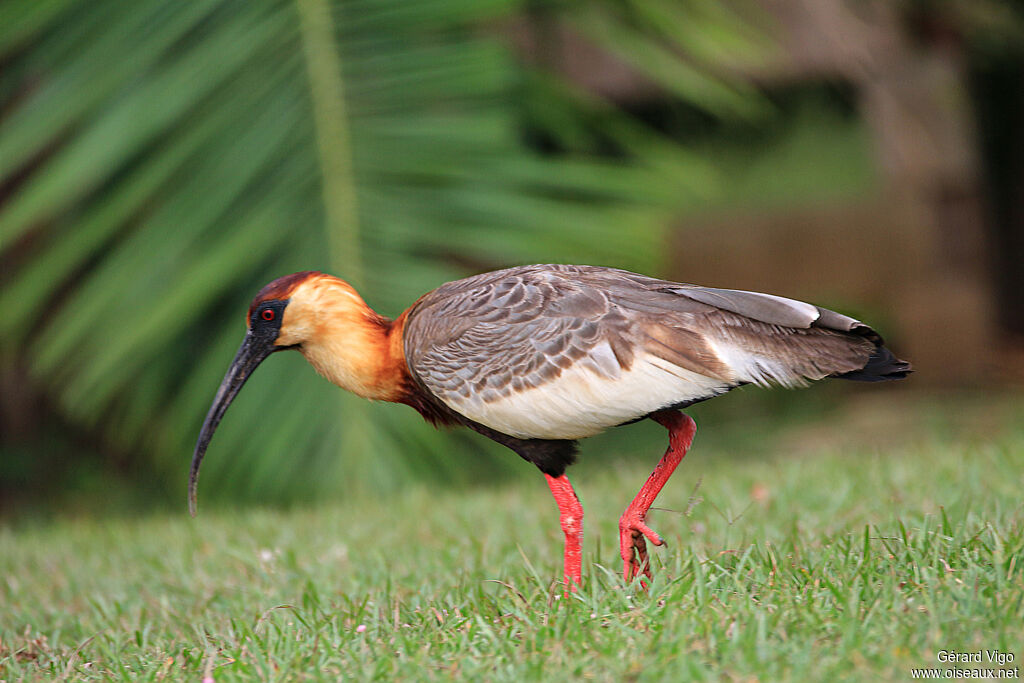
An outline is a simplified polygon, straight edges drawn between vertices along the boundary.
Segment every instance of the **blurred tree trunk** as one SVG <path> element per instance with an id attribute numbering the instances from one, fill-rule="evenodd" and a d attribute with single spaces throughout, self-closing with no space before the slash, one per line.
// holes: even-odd
<path id="1" fill-rule="evenodd" d="M 765 233 L 758 238 L 770 251 L 743 258 L 746 248 L 719 261 L 741 263 L 745 273 L 752 259 L 775 253 L 783 267 L 759 285 L 796 296 L 814 296 L 805 283 L 817 281 L 816 287 L 842 297 L 870 296 L 861 300 L 892 309 L 899 346 L 920 371 L 917 381 L 970 382 L 994 367 L 993 350 L 998 334 L 989 213 L 983 191 L 978 135 L 968 77 L 968 49 L 959 28 L 939 8 L 927 2 L 916 17 L 907 6 L 883 0 L 760 0 L 763 8 L 778 21 L 779 59 L 742 68 L 767 89 L 796 83 L 839 82 L 850 84 L 871 137 L 882 184 L 880 195 L 866 198 L 857 205 L 816 207 L 811 197 L 803 213 L 777 212 L 753 218 Z M 683 255 L 676 267 L 703 274 L 700 261 L 718 261 L 705 249 L 701 257 Z M 719 283 L 734 274 L 715 266 Z M 777 247 L 784 243 L 789 251 L 779 256 Z M 1004 261 L 1003 270 L 1015 268 Z"/>
<path id="2" fill-rule="evenodd" d="M 863 111 L 873 130 L 882 167 L 896 200 L 921 216 L 910 225 L 920 225 L 923 248 L 907 270 L 904 314 L 911 317 L 909 342 L 913 345 L 920 366 L 940 373 L 947 379 L 971 380 L 992 364 L 991 351 L 996 333 L 993 284 L 983 199 L 976 128 L 969 95 L 966 48 L 955 27 L 944 25 L 933 13 L 929 22 L 915 26 L 894 13 L 892 3 L 873 3 L 876 30 L 888 33 L 889 50 L 877 53 L 860 81 Z"/>
<path id="3" fill-rule="evenodd" d="M 1024 129 L 1021 124 L 1024 120 L 1024 51 L 1019 50 L 1000 59 L 988 60 L 975 68 L 972 77 L 979 118 L 987 181 L 991 196 L 993 231 L 993 261 L 996 266 L 996 284 L 998 292 L 999 325 L 1014 338 L 1017 347 L 1024 347 Z"/>

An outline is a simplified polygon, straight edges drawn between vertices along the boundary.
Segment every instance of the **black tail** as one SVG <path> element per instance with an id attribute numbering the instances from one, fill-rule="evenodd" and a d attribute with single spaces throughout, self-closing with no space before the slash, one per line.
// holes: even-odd
<path id="1" fill-rule="evenodd" d="M 869 358 L 865 366 L 861 369 L 840 374 L 833 375 L 833 377 L 857 381 L 884 381 L 902 379 L 914 371 L 911 364 L 896 357 L 885 346 L 877 346 Z"/>

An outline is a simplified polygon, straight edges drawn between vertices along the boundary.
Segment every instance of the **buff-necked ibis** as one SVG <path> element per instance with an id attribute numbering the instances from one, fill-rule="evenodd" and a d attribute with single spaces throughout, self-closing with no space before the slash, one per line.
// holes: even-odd
<path id="1" fill-rule="evenodd" d="M 853 318 L 810 304 L 773 295 L 680 284 L 611 268 L 564 265 L 532 265 L 487 273 L 445 284 L 420 298 L 394 321 L 374 313 L 348 282 L 320 272 L 302 272 L 282 277 L 265 286 L 251 302 L 246 336 L 219 389 L 199 434 L 190 472 L 189 502 L 194 515 L 196 483 L 201 460 L 225 411 L 254 369 L 274 351 L 298 349 L 320 374 L 338 386 L 365 398 L 408 404 L 436 425 L 464 425 L 515 451 L 542 471 L 557 503 L 565 539 L 564 570 L 567 588 L 581 582 L 582 507 L 564 471 L 574 461 L 578 439 L 648 417 L 669 429 L 669 448 L 620 519 L 620 546 L 626 580 L 649 570 L 645 538 L 658 546 L 663 540 L 644 523 L 648 509 L 692 443 L 696 423 L 679 410 L 746 384 L 794 387 L 828 377 L 867 381 L 899 379 L 911 372 L 911 364 L 894 357 L 874 330 Z"/>

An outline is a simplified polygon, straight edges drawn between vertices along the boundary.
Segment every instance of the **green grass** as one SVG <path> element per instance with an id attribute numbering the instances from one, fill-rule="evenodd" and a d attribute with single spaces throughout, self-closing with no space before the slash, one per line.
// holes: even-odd
<path id="1" fill-rule="evenodd" d="M 1000 650 L 1024 659 L 1024 419 L 1011 400 L 913 404 L 874 399 L 806 426 L 757 427 L 763 450 L 755 459 L 732 451 L 722 431 L 751 432 L 740 423 L 714 426 L 718 436 L 701 437 L 648 518 L 669 544 L 654 551 L 656 575 L 648 593 L 621 583 L 616 543 L 616 518 L 657 459 L 636 457 L 617 465 L 583 462 L 571 471 L 587 512 L 583 591 L 566 599 L 559 590 L 561 539 L 555 507 L 540 475 L 469 492 L 418 490 L 384 500 L 347 500 L 330 507 L 289 511 L 204 509 L 195 521 L 182 514 L 132 518 L 10 522 L 0 531 L 0 680 L 198 680 L 207 672 L 217 680 L 395 679 L 400 680 L 909 680 L 911 667 L 934 667 L 939 650 Z M 637 425 L 641 440 L 658 427 Z"/>

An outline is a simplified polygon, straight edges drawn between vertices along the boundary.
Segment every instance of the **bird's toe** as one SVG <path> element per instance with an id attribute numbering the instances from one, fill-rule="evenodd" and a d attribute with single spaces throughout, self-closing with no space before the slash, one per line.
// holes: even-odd
<path id="1" fill-rule="evenodd" d="M 653 545 L 660 546 L 664 544 L 663 539 L 647 525 L 641 517 L 627 514 L 620 518 L 620 536 L 624 538 L 628 535 L 633 538 L 641 538 L 646 537 Z"/>

